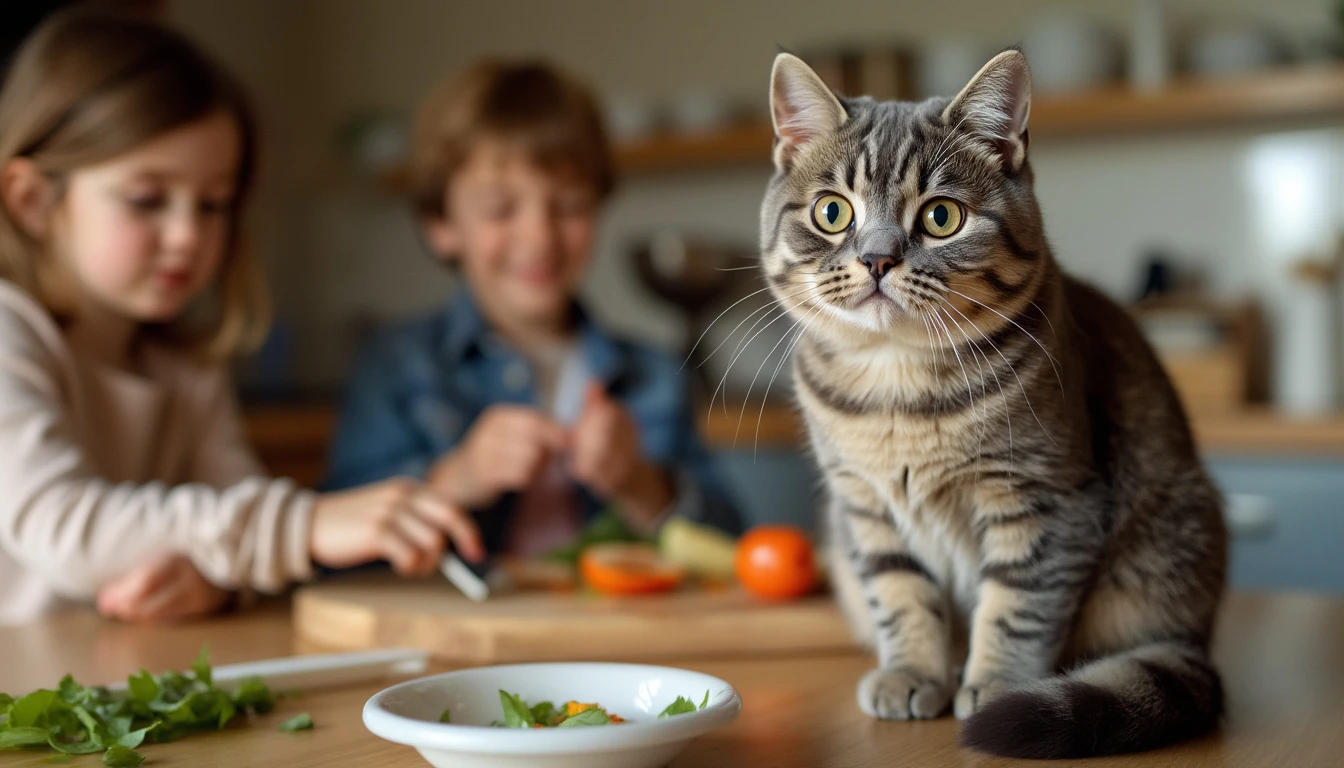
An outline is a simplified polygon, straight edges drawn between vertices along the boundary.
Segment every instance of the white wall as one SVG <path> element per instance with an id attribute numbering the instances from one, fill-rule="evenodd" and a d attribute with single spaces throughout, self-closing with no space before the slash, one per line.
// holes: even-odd
<path id="1" fill-rule="evenodd" d="M 349 353 L 349 318 L 360 313 L 391 317 L 432 305 L 444 296 L 450 279 L 424 257 L 404 207 L 353 178 L 339 152 L 336 132 L 352 114 L 374 107 L 408 114 L 433 83 L 480 55 L 540 55 L 556 60 L 592 82 L 604 96 L 665 102 L 704 88 L 761 110 L 769 67 L 777 46 L 799 49 L 828 44 L 970 38 L 992 50 L 1020 39 L 1027 19 L 1051 8 L 1081 8 L 1123 31 L 1130 5 L 1099 0 L 1072 3 L 995 0 L 718 1 L 572 0 L 494 0 L 487 2 L 328 0 L 172 0 L 173 18 L 230 64 L 257 91 L 272 149 L 259 212 L 259 244 L 272 264 L 283 316 L 299 333 L 299 376 L 310 386 L 338 382 Z M 1250 226 L 1247 158 L 1264 129 L 1107 140 L 1036 140 L 1033 155 L 1050 237 L 1065 265 L 1114 292 L 1127 293 L 1137 279 L 1136 260 L 1141 249 L 1160 244 L 1196 260 L 1224 295 L 1252 291 L 1262 280 Z M 766 170 L 745 169 L 629 179 L 609 206 L 589 287 L 598 313 L 617 327 L 667 345 L 678 342 L 683 332 L 669 312 L 650 311 L 622 248 L 634 238 L 661 225 L 755 242 L 756 210 Z M 1187 0 L 1172 5 L 1182 23 L 1212 16 L 1266 17 L 1291 30 L 1313 30 L 1333 22 L 1326 0 Z"/>

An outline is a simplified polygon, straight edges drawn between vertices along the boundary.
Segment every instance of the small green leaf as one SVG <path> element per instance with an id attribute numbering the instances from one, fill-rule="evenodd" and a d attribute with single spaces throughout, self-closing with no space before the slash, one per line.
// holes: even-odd
<path id="1" fill-rule="evenodd" d="M 535 723 L 531 711 L 522 701 L 519 696 L 500 689 L 499 693 L 506 726 L 510 728 L 531 728 Z"/>
<path id="2" fill-rule="evenodd" d="M 249 678 L 242 681 L 234 695 L 234 703 L 239 708 L 262 714 L 270 712 L 274 707 L 274 698 L 270 690 L 260 678 Z"/>
<path id="3" fill-rule="evenodd" d="M 84 687 L 75 682 L 72 676 L 68 674 L 61 679 L 58 687 L 58 691 L 61 699 L 70 704 L 76 704 L 81 702 L 85 698 L 86 694 Z"/>
<path id="4" fill-rule="evenodd" d="M 192 667 L 196 680 L 203 682 L 207 686 L 213 686 L 212 673 L 212 669 L 209 660 L 209 649 L 208 645 L 203 644 L 199 654 Z"/>
<path id="5" fill-rule="evenodd" d="M 63 725 L 58 730 L 50 731 L 48 742 L 51 747 L 59 752 L 70 754 L 89 754 L 101 751 L 108 745 L 104 736 L 106 729 L 82 706 L 72 707 L 72 714 L 77 718 L 79 726 Z M 82 738 L 75 738 L 78 734 L 82 734 Z"/>
<path id="6" fill-rule="evenodd" d="M 548 701 L 544 701 L 535 705 L 530 708 L 534 723 L 548 724 L 553 720 L 557 713 L 554 704 Z"/>
<path id="7" fill-rule="evenodd" d="M 40 717 L 46 714 L 48 710 L 57 699 L 57 691 L 41 689 L 24 696 L 14 701 L 10 709 L 8 724 L 11 728 L 31 726 L 37 723 Z"/>
<path id="8" fill-rule="evenodd" d="M 86 739 L 74 742 L 66 742 L 58 740 L 53 734 L 49 733 L 47 742 L 50 747 L 58 752 L 73 755 L 81 755 L 97 753 L 103 750 L 107 745 L 101 740 Z"/>
<path id="9" fill-rule="evenodd" d="M 0 693 L 0 715 L 7 715 L 14 701 L 13 697 L 8 694 Z"/>
<path id="10" fill-rule="evenodd" d="M 314 725 L 309 713 L 304 712 L 299 714 L 279 725 L 277 730 L 288 732 L 313 729 Z"/>
<path id="11" fill-rule="evenodd" d="M 138 768 L 145 760 L 144 756 L 126 747 L 114 745 L 105 752 L 102 759 L 104 764 L 113 768 Z"/>
<path id="12" fill-rule="evenodd" d="M 133 701 L 146 704 L 158 697 L 160 689 L 158 684 L 147 670 L 142 670 L 139 674 L 128 677 L 128 690 Z"/>
<path id="13" fill-rule="evenodd" d="M 658 716 L 660 719 L 682 714 L 694 712 L 697 710 L 696 705 L 691 700 L 678 696 L 676 700 L 665 708 Z"/>
<path id="14" fill-rule="evenodd" d="M 216 701 L 217 722 L 216 729 L 223 729 L 238 711 L 236 706 L 227 694 L 220 692 Z"/>
<path id="15" fill-rule="evenodd" d="M 191 680 L 176 671 L 167 671 L 153 678 L 160 689 L 160 698 L 173 701 L 179 700 L 187 694 L 191 686 Z"/>
<path id="16" fill-rule="evenodd" d="M 605 712 L 598 708 L 593 708 L 582 711 L 560 722 L 557 727 L 563 728 L 566 727 L 603 725 L 610 723 L 610 718 Z"/>
<path id="17" fill-rule="evenodd" d="M 451 723 L 450 709 L 445 708 L 439 717 L 438 722 L 443 723 Z"/>
<path id="18" fill-rule="evenodd" d="M 116 736 L 115 743 L 120 746 L 131 749 L 138 747 L 142 744 L 147 734 L 159 725 L 155 723 L 146 727 L 135 730 Z"/>
<path id="19" fill-rule="evenodd" d="M 13 727 L 0 728 L 0 749 L 7 749 L 40 745 L 48 743 L 49 733 L 47 729 L 29 726 Z"/>
<path id="20" fill-rule="evenodd" d="M 707 689 L 703 700 L 699 706 L 699 709 L 702 710 L 706 708 L 709 702 L 710 698 L 710 691 Z"/>

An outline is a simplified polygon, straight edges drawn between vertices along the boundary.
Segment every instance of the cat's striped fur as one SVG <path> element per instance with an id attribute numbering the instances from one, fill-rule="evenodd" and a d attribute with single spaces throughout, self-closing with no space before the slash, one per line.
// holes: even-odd
<path id="1" fill-rule="evenodd" d="M 1009 756 L 1069 757 L 1143 749 L 1213 729 L 1221 713 L 1221 686 L 1207 654 L 1225 576 L 1226 540 L 1219 496 L 1201 466 L 1178 397 L 1127 313 L 1097 291 L 1060 273 L 1046 241 L 1027 156 L 1030 77 L 1024 56 L 1010 49 L 992 60 L 958 96 L 911 103 L 836 98 L 800 59 L 781 53 L 772 76 L 776 171 L 762 205 L 762 266 L 776 297 L 805 328 L 793 361 L 796 391 L 827 486 L 838 592 L 852 621 L 875 646 L 879 664 L 858 683 L 859 705 L 883 719 L 931 718 L 953 708 L 967 745 Z M 960 230 L 940 240 L 921 228 L 916 215 L 933 198 L 950 198 L 965 210 Z M 851 202 L 854 222 L 842 233 L 828 235 L 816 222 L 812 206 L 828 192 Z"/>

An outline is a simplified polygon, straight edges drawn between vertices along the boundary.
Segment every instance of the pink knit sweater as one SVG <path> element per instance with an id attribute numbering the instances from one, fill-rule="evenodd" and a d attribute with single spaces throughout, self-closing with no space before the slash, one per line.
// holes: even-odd
<path id="1" fill-rule="evenodd" d="M 143 376 L 104 366 L 72 346 L 55 322 L 32 298 L 10 283 L 0 280 L 0 624 L 23 622 L 72 602 L 92 599 L 100 587 L 149 558 L 167 553 L 185 554 L 208 579 L 219 585 L 273 591 L 312 575 L 307 546 L 313 495 L 289 482 L 265 477 L 246 442 L 224 368 L 199 365 L 165 348 L 146 349 Z"/>

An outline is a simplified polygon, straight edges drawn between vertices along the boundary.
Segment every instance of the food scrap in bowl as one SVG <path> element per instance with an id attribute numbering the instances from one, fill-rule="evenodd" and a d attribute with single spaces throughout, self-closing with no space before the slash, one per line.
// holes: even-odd
<path id="1" fill-rule="evenodd" d="M 609 711 L 597 703 L 587 703 L 571 700 L 558 707 L 548 700 L 530 706 L 517 694 L 499 690 L 500 701 L 504 719 L 493 721 L 490 726 L 498 728 L 554 728 L 605 725 L 626 723 L 626 719 Z M 708 689 L 698 707 L 692 700 L 679 696 L 658 715 L 660 719 L 704 709 L 708 705 L 710 694 Z M 446 708 L 438 718 L 440 723 L 451 723 L 451 711 Z"/>

